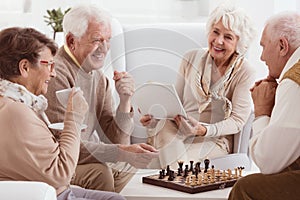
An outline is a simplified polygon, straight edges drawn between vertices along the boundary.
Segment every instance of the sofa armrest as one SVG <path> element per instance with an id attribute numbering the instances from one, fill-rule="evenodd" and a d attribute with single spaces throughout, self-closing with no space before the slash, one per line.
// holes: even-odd
<path id="1" fill-rule="evenodd" d="M 47 184 L 42 182 L 26 181 L 0 181 L 0 199 L 19 200 L 56 200 L 57 198 L 55 189 L 51 186 Z"/>

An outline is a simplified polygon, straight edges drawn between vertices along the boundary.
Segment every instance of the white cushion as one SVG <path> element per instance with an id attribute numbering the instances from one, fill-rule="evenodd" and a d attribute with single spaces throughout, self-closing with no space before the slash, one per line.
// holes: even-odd
<path id="1" fill-rule="evenodd" d="M 0 181 L 0 199 L 3 200 L 56 200 L 57 198 L 55 189 L 51 186 L 47 184 L 42 182 L 24 181 Z"/>

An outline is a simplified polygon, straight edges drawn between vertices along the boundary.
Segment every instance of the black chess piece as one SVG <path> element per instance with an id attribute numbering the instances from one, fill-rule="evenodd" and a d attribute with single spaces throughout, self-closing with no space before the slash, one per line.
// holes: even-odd
<path id="1" fill-rule="evenodd" d="M 169 171 L 169 175 L 168 179 L 169 181 L 173 181 L 175 178 L 174 172 L 175 171 L 171 170 Z"/>
<path id="2" fill-rule="evenodd" d="M 171 166 L 167 165 L 166 174 L 168 177 L 170 174 L 170 167 Z"/>
<path id="3" fill-rule="evenodd" d="M 180 166 L 178 169 L 177 176 L 181 176 L 182 174 L 181 175 L 182 172 L 180 168 Z"/>
<path id="4" fill-rule="evenodd" d="M 163 178 L 166 174 L 165 173 L 165 169 L 160 170 L 162 171 Z"/>
<path id="5" fill-rule="evenodd" d="M 189 171 L 193 172 L 193 162 L 195 161 L 190 161 L 190 167 Z"/>
<path id="6" fill-rule="evenodd" d="M 206 173 L 209 167 L 210 160 L 209 159 L 205 159 L 204 162 L 205 167 L 204 172 L 205 173 Z"/>
<path id="7" fill-rule="evenodd" d="M 178 161 L 178 164 L 182 174 L 183 171 L 183 167 L 184 161 Z"/>
<path id="8" fill-rule="evenodd" d="M 164 177 L 163 172 L 161 171 L 159 171 L 159 179 L 163 179 Z"/>
<path id="9" fill-rule="evenodd" d="M 195 176 L 198 177 L 199 169 L 200 168 L 195 167 Z"/>
<path id="10" fill-rule="evenodd" d="M 185 167 L 184 173 L 184 177 L 187 177 L 189 172 L 187 167 L 186 169 Z"/>

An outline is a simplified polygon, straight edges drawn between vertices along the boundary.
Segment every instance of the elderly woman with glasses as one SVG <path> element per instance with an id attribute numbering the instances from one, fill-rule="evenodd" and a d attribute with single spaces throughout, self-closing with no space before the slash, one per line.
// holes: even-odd
<path id="1" fill-rule="evenodd" d="M 125 199 L 118 194 L 105 192 L 87 190 L 79 187 L 73 188 L 69 187 L 71 179 L 74 174 L 79 155 L 81 127 L 85 114 L 88 110 L 88 106 L 81 91 L 72 90 L 70 94 L 64 119 L 64 128 L 60 133 L 59 138 L 56 138 L 48 128 L 49 122 L 45 113 L 48 104 L 46 99 L 43 95 L 47 92 L 48 86 L 50 79 L 56 77 L 53 58 L 57 51 L 57 46 L 53 41 L 34 29 L 30 28 L 23 28 L 14 27 L 5 29 L 0 32 L 0 138 L 1 136 L 0 145 L 0 180 L 23 181 L 38 181 L 47 183 L 55 188 L 58 196 L 58 200 L 83 199 Z"/>

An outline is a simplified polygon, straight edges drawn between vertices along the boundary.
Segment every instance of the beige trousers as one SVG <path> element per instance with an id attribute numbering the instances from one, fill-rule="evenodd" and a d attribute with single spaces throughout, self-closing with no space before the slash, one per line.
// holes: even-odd
<path id="1" fill-rule="evenodd" d="M 202 161 L 207 158 L 210 159 L 228 154 L 227 147 L 228 145 L 219 139 L 213 138 L 195 137 L 185 138 L 181 135 L 173 121 L 168 120 L 161 122 L 159 122 L 164 124 L 158 124 L 157 127 L 164 127 L 159 130 L 154 130 L 158 134 L 148 135 L 152 138 L 149 141 L 151 145 L 152 145 L 159 150 L 159 160 L 161 168 L 165 168 L 169 164 L 174 171 L 178 168 L 177 160 L 181 160 L 188 164 L 190 160 L 196 161 L 194 162 Z"/>
<path id="2" fill-rule="evenodd" d="M 75 177 L 72 179 L 71 184 L 76 185 L 88 189 L 106 191 L 110 191 L 119 193 L 130 180 L 133 176 L 136 171 L 136 169 L 128 164 L 119 162 L 108 166 L 107 164 L 99 163 L 93 163 L 87 164 L 77 165 L 75 172 Z"/>

